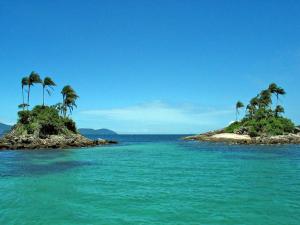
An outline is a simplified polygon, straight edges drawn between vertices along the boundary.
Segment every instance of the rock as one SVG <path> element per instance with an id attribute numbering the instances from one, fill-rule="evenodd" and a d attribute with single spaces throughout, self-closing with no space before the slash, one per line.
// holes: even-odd
<path id="1" fill-rule="evenodd" d="M 235 134 L 244 135 L 248 135 L 249 133 L 247 128 L 245 127 L 241 127 L 234 132 Z"/>
<path id="2" fill-rule="evenodd" d="M 295 133 L 298 134 L 300 133 L 300 126 L 296 126 L 298 127 L 295 127 Z"/>
<path id="3" fill-rule="evenodd" d="M 103 139 L 94 141 L 87 138 L 79 134 L 65 135 L 49 135 L 45 137 L 41 138 L 33 135 L 26 135 L 16 136 L 12 132 L 0 140 L 0 149 L 10 149 L 14 150 L 21 149 L 61 149 L 70 148 L 91 147 L 100 145 L 115 144 L 118 142 L 114 141 L 105 140 Z"/>

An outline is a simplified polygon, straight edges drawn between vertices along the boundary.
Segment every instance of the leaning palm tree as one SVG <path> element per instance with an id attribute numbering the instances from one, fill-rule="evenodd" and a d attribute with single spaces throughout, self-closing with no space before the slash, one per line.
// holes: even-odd
<path id="1" fill-rule="evenodd" d="M 277 105 L 275 109 L 275 116 L 278 117 L 280 113 L 284 113 L 284 108 L 282 106 L 278 105 Z"/>
<path id="2" fill-rule="evenodd" d="M 66 107 L 70 110 L 69 111 L 71 115 L 74 109 L 75 106 L 77 109 L 76 99 L 79 97 L 72 96 L 68 96 L 65 101 L 65 103 Z"/>
<path id="3" fill-rule="evenodd" d="M 280 87 L 279 86 L 276 90 L 275 95 L 276 95 L 277 103 L 278 106 L 279 95 L 285 95 L 286 93 L 284 89 Z"/>
<path id="4" fill-rule="evenodd" d="M 74 89 L 69 85 L 67 85 L 62 89 L 61 93 L 63 97 L 63 101 L 62 106 L 61 106 L 64 117 L 66 117 L 67 111 L 68 108 L 71 114 L 75 106 L 77 108 L 76 101 L 79 97 L 76 93 Z"/>
<path id="5" fill-rule="evenodd" d="M 32 71 L 28 78 L 28 89 L 27 104 L 30 105 L 30 94 L 31 86 L 34 86 L 34 84 L 42 83 L 42 81 L 38 73 L 37 73 L 33 71 L 33 73 Z"/>
<path id="6" fill-rule="evenodd" d="M 277 84 L 273 83 L 271 83 L 268 88 L 268 90 L 272 93 L 270 94 L 275 94 L 277 89 L 278 89 L 278 88 Z"/>
<path id="7" fill-rule="evenodd" d="M 250 104 L 247 105 L 246 109 L 248 112 L 248 114 L 249 118 L 253 118 L 254 115 L 256 110 L 256 106 L 250 103 Z"/>
<path id="8" fill-rule="evenodd" d="M 286 93 L 284 89 L 278 86 L 274 83 L 271 83 L 269 86 L 268 91 L 269 89 L 270 93 L 275 95 L 277 100 L 276 105 L 278 105 L 279 95 L 285 95 Z"/>
<path id="9" fill-rule="evenodd" d="M 24 87 L 28 85 L 29 81 L 29 78 L 27 77 L 23 77 L 21 81 L 22 93 L 22 104 L 21 104 L 23 107 L 23 112 L 25 108 L 25 105 L 28 107 L 27 105 L 29 104 L 25 104 L 24 89 Z"/>
<path id="10" fill-rule="evenodd" d="M 259 98 L 259 107 L 267 107 L 271 105 L 272 104 L 271 91 L 269 89 L 261 91 Z"/>
<path id="11" fill-rule="evenodd" d="M 244 107 L 244 104 L 240 101 L 239 100 L 236 104 L 236 121 L 238 121 L 238 119 L 239 109 Z"/>
<path id="12" fill-rule="evenodd" d="M 47 77 L 43 80 L 42 84 L 43 88 L 43 107 L 45 104 L 45 89 L 50 97 L 51 94 L 51 90 L 53 90 L 53 86 L 56 86 L 55 82 L 49 77 Z"/>

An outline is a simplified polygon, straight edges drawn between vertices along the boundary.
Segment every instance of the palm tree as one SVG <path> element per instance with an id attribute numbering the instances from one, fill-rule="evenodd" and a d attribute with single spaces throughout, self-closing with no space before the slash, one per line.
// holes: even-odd
<path id="1" fill-rule="evenodd" d="M 259 107 L 266 107 L 270 105 L 271 103 L 272 105 L 271 93 L 269 89 L 261 91 L 259 99 Z"/>
<path id="2" fill-rule="evenodd" d="M 24 87 L 28 85 L 29 82 L 29 78 L 27 77 L 23 77 L 21 81 L 22 93 L 22 98 L 23 112 L 25 108 L 25 102 L 24 91 Z M 28 105 L 27 103 L 26 105 Z"/>
<path id="3" fill-rule="evenodd" d="M 284 108 L 282 106 L 278 105 L 277 105 L 275 109 L 275 116 L 278 117 L 280 113 L 284 113 Z"/>
<path id="4" fill-rule="evenodd" d="M 25 107 L 28 107 L 28 105 L 29 104 L 23 103 L 19 105 L 18 106 L 19 109 L 23 109 L 24 112 Z"/>
<path id="5" fill-rule="evenodd" d="M 254 105 L 250 103 L 250 104 L 247 105 L 246 110 L 248 111 L 248 115 L 250 118 L 254 118 L 253 117 L 255 113 L 256 109 L 255 105 Z"/>
<path id="6" fill-rule="evenodd" d="M 45 88 L 49 96 L 51 95 L 51 91 L 50 89 L 54 90 L 53 89 L 53 86 L 56 86 L 55 82 L 49 77 L 48 77 L 44 78 L 44 79 L 42 83 L 43 87 L 43 107 L 45 104 Z"/>
<path id="7" fill-rule="evenodd" d="M 273 94 L 275 94 L 277 89 L 278 89 L 278 88 L 277 84 L 273 83 L 271 83 L 268 88 L 269 91 Z"/>
<path id="8" fill-rule="evenodd" d="M 61 106 L 64 117 L 66 117 L 67 109 L 69 109 L 70 113 L 71 114 L 75 106 L 77 108 L 76 101 L 79 97 L 76 93 L 74 89 L 69 85 L 67 85 L 62 89 L 61 93 L 63 97 L 63 101 L 62 106 Z"/>
<path id="9" fill-rule="evenodd" d="M 269 86 L 268 91 L 269 89 L 270 93 L 275 95 L 277 100 L 276 105 L 278 105 L 279 95 L 285 95 L 286 93 L 284 89 L 278 86 L 274 83 L 271 83 Z"/>
<path id="10" fill-rule="evenodd" d="M 238 121 L 238 119 L 239 109 L 244 107 L 244 104 L 240 101 L 239 100 L 236 104 L 236 121 Z"/>
<path id="11" fill-rule="evenodd" d="M 37 73 L 33 71 L 29 76 L 28 81 L 28 89 L 27 104 L 30 105 L 29 102 L 30 104 L 30 92 L 31 86 L 34 86 L 34 84 L 42 83 L 42 81 L 38 73 Z"/>
<path id="12" fill-rule="evenodd" d="M 284 89 L 280 87 L 278 87 L 275 93 L 277 101 L 276 105 L 277 104 L 278 106 L 279 95 L 285 95 L 286 93 Z"/>

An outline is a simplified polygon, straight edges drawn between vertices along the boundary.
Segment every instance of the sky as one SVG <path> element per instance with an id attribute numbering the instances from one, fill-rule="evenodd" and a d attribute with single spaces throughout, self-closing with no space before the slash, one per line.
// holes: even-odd
<path id="1" fill-rule="evenodd" d="M 120 133 L 166 134 L 183 133 L 198 133 L 226 126 L 235 119 L 235 103 L 239 100 L 246 103 L 261 90 L 273 82 L 286 89 L 287 95 L 281 98 L 280 102 L 285 108 L 285 115 L 300 125 L 299 84 L 300 86 L 300 1 L 286 0 L 279 1 L 273 0 L 205 0 L 62 0 L 42 0 L 32 1 L 0 0 L 0 75 L 1 79 L 0 98 L 0 122 L 12 124 L 16 122 L 18 106 L 22 101 L 20 79 L 34 71 L 38 72 L 42 77 L 51 76 L 58 85 L 51 96 L 46 96 L 46 103 L 50 105 L 61 101 L 60 89 L 68 83 L 79 93 L 78 107 L 71 116 L 80 128 L 108 128 Z M 31 100 L 32 104 L 40 104 L 42 100 L 42 88 L 36 85 L 32 90 Z"/>

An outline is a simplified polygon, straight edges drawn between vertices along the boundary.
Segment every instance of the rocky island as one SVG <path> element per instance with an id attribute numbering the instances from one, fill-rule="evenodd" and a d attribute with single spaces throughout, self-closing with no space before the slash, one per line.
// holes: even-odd
<path id="1" fill-rule="evenodd" d="M 23 103 L 18 106 L 22 109 L 18 113 L 18 121 L 4 137 L 0 139 L 0 150 L 8 149 L 12 150 L 25 149 L 58 149 L 88 147 L 100 145 L 114 144 L 117 142 L 100 139 L 98 140 L 91 140 L 81 135 L 77 130 L 75 122 L 70 117 L 74 107 L 77 107 L 76 102 L 78 96 L 72 87 L 68 85 L 63 88 L 61 92 L 63 99 L 62 103 L 51 106 L 45 106 L 45 89 L 50 95 L 50 92 L 56 84 L 47 76 L 43 81 L 38 74 L 34 72 L 32 72 L 29 77 L 23 78 L 21 83 L 22 89 Z M 43 96 L 43 104 L 36 106 L 31 110 L 29 109 L 30 91 L 31 87 L 35 84 L 42 84 Z M 27 101 L 25 104 L 24 90 L 27 86 Z"/>
<path id="2" fill-rule="evenodd" d="M 239 109 L 244 108 L 244 104 L 239 101 L 236 104 L 236 121 L 232 123 L 226 128 L 193 136 L 185 137 L 184 140 L 193 141 L 222 142 L 233 144 L 300 144 L 300 130 L 299 126 L 295 126 L 291 120 L 283 116 L 284 108 L 278 104 L 279 96 L 286 94 L 285 90 L 274 83 L 271 83 L 267 89 L 260 92 L 256 97 L 252 98 L 246 108 L 246 115 L 240 120 L 238 121 Z M 276 103 L 272 104 L 275 99 Z"/>

